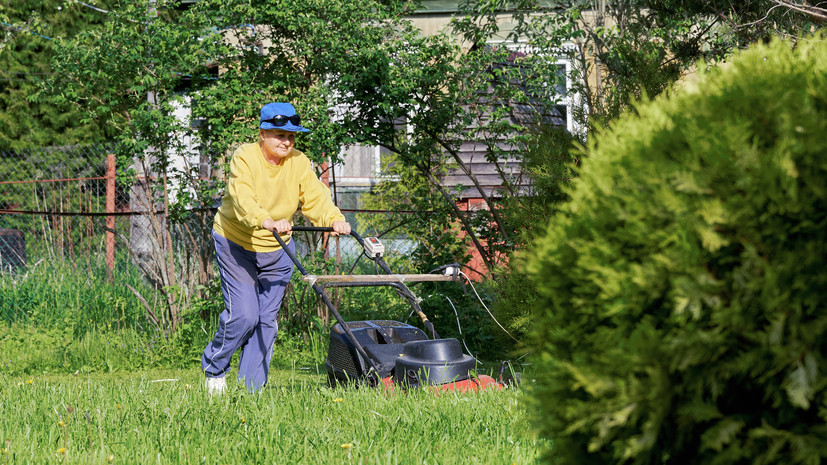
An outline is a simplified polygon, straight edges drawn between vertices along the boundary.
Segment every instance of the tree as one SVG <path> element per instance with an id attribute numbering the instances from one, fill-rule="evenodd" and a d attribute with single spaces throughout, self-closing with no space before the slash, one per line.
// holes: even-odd
<path id="1" fill-rule="evenodd" d="M 164 313 L 150 316 L 162 328 L 174 330 L 180 322 L 181 310 L 198 286 L 211 278 L 209 235 L 213 207 L 222 189 L 220 175 L 229 151 L 243 141 L 255 140 L 260 105 L 273 100 L 291 100 L 314 131 L 298 140 L 297 146 L 317 162 L 336 157 L 342 144 L 356 139 L 333 110 L 343 89 L 331 85 L 345 69 L 357 73 L 374 68 L 377 61 L 387 62 L 387 43 L 404 41 L 412 31 L 399 20 L 404 11 L 400 3 L 313 1 L 303 3 L 299 12 L 294 2 L 233 2 L 205 0 L 184 11 L 175 10 L 176 3 L 150 0 L 115 4 L 103 27 L 56 41 L 55 75 L 45 90 L 50 103 L 77 103 L 91 120 L 103 120 L 117 132 L 118 168 L 122 181 L 133 183 L 133 209 L 148 213 L 133 225 L 132 236 L 151 241 L 147 247 L 140 248 L 128 239 L 135 261 L 166 298 Z"/>
<path id="2" fill-rule="evenodd" d="M 391 62 L 377 61 L 375 67 L 352 79 L 332 83 L 341 88 L 355 126 L 349 131 L 362 139 L 396 152 L 402 164 L 416 167 L 448 205 L 454 205 L 457 192 L 448 192 L 440 182 L 440 170 L 451 167 L 467 175 L 480 191 L 487 208 L 476 222 L 455 207 L 451 212 L 491 271 L 496 267 L 498 254 L 510 252 L 519 241 L 519 222 L 509 223 L 532 209 L 531 196 L 531 175 L 499 170 L 503 186 L 496 194 L 481 190 L 474 174 L 459 156 L 459 148 L 465 140 L 484 144 L 488 161 L 498 169 L 510 159 L 525 160 L 522 156 L 539 143 L 539 132 L 531 128 L 551 123 L 554 107 L 567 98 L 581 132 L 576 137 L 585 138 L 585 129 L 606 124 L 626 110 L 637 97 L 658 95 L 682 77 L 700 57 L 717 61 L 767 31 L 771 23 L 759 21 L 762 28 L 743 26 L 764 11 L 765 4 L 744 5 L 701 2 L 601 2 L 579 1 L 543 2 L 531 1 L 460 2 L 465 15 L 453 20 L 453 29 L 469 46 L 464 48 L 443 37 L 414 38 L 390 54 Z M 808 18 L 799 16 L 776 22 L 776 29 L 791 31 L 808 24 Z M 412 68 L 411 63 L 422 62 L 421 49 L 441 50 L 441 54 L 430 58 L 424 72 Z M 411 135 L 401 139 L 395 136 L 395 122 L 405 120 Z M 570 76 L 560 76 L 559 59 L 572 63 Z M 504 17 L 509 17 L 515 26 L 510 31 L 499 31 Z M 505 216 L 500 210 L 506 203 L 513 213 Z M 722 14 L 729 7 L 735 14 Z"/>
<path id="3" fill-rule="evenodd" d="M 101 121 L 91 120 L 83 121 L 82 113 L 70 105 L 58 107 L 47 102 L 35 100 L 35 96 L 39 90 L 38 83 L 52 75 L 53 37 L 70 37 L 87 28 L 94 28 L 101 24 L 105 16 L 76 3 L 69 3 L 58 0 L 3 1 L 2 16 L 4 36 L 0 53 L 0 150 L 11 150 L 56 145 L 70 145 L 102 141 L 111 134 Z"/>
<path id="4" fill-rule="evenodd" d="M 822 4 L 812 5 L 806 2 L 798 2 L 790 0 L 772 0 L 776 5 L 783 8 L 794 12 L 803 13 L 811 18 L 815 22 L 822 23 L 827 22 L 827 8 L 822 7 Z"/>
<path id="5" fill-rule="evenodd" d="M 393 157 L 388 157 L 385 161 L 384 173 L 392 173 L 373 187 L 370 193 L 362 197 L 361 201 L 365 209 L 386 211 L 392 213 L 376 215 L 365 213 L 357 215 L 359 225 L 372 231 L 372 234 L 380 237 L 392 232 L 396 236 L 406 237 L 417 243 L 407 262 L 425 273 L 435 268 L 434 264 L 467 263 L 471 260 L 467 242 L 461 235 L 461 230 L 457 225 L 451 205 L 447 203 L 441 193 L 434 190 L 432 180 L 422 176 L 420 168 L 399 162 Z M 438 171 L 436 167 L 430 167 L 430 171 L 438 178 L 445 170 Z"/>
<path id="6" fill-rule="evenodd" d="M 404 40 L 388 44 L 386 58 L 367 70 L 346 69 L 330 82 L 339 89 L 344 108 L 343 124 L 358 140 L 383 147 L 396 155 L 401 170 L 412 168 L 427 180 L 430 187 L 441 199 L 450 218 L 458 223 L 487 268 L 483 273 L 494 271 L 500 253 L 514 246 L 514 228 L 507 224 L 500 213 L 498 203 L 501 196 L 520 196 L 524 186 L 519 173 L 508 168 L 532 135 L 525 129 L 530 125 L 541 123 L 552 115 L 558 98 L 553 84 L 561 79 L 555 57 L 517 53 L 507 47 L 482 47 L 469 52 L 448 35 L 422 36 L 410 30 Z M 490 192 L 483 187 L 461 153 L 462 145 L 472 142 L 484 148 L 486 159 L 502 182 L 502 192 Z M 461 211 L 456 204 L 459 192 L 448 188 L 442 183 L 442 176 L 447 168 L 469 177 L 486 208 L 476 212 Z M 408 133 L 399 138 L 398 121 L 403 121 Z"/>

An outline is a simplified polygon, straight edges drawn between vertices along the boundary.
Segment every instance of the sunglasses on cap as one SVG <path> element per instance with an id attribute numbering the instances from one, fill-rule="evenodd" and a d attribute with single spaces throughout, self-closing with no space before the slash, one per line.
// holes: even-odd
<path id="1" fill-rule="evenodd" d="M 261 122 L 267 122 L 277 127 L 285 126 L 289 122 L 296 126 L 300 126 L 301 120 L 300 115 L 287 116 L 283 115 L 274 115 L 276 116 Z"/>

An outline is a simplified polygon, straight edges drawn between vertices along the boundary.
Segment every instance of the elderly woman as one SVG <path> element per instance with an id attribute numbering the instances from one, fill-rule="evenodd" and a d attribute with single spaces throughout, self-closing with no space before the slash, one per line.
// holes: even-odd
<path id="1" fill-rule="evenodd" d="M 329 189 L 318 179 L 307 156 L 294 148 L 296 133 L 310 131 L 302 126 L 300 117 L 290 103 L 276 102 L 265 105 L 260 111 L 259 142 L 241 145 L 232 156 L 228 186 L 214 220 L 212 235 L 218 264 L 225 309 L 220 315 L 218 329 L 213 340 L 205 349 L 201 360 L 209 394 L 222 393 L 226 388 L 225 376 L 229 370 L 232 355 L 240 349 L 238 377 L 252 391 L 263 387 L 267 381 L 273 348 L 278 329 L 277 318 L 285 290 L 293 272 L 293 264 L 272 234 L 278 233 L 292 251 L 294 245 L 290 238 L 292 217 L 300 203 L 304 215 L 316 226 L 332 227 L 334 235 L 350 233 L 350 226 L 332 201 Z"/>

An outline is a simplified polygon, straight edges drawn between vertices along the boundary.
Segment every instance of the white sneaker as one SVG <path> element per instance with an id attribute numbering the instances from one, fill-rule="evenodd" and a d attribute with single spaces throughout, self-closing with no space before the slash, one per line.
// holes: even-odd
<path id="1" fill-rule="evenodd" d="M 205 384 L 207 391 L 210 396 L 219 395 L 223 394 L 226 390 L 227 387 L 225 377 L 215 378 L 207 377 Z"/>

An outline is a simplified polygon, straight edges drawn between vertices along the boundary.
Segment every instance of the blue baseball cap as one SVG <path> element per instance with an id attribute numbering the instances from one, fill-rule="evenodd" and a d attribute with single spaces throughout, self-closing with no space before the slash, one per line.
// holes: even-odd
<path id="1" fill-rule="evenodd" d="M 296 114 L 295 108 L 289 103 L 283 102 L 273 102 L 265 105 L 261 108 L 260 117 L 260 129 L 276 129 L 291 132 L 309 132 L 309 129 L 302 127 L 300 116 Z"/>

